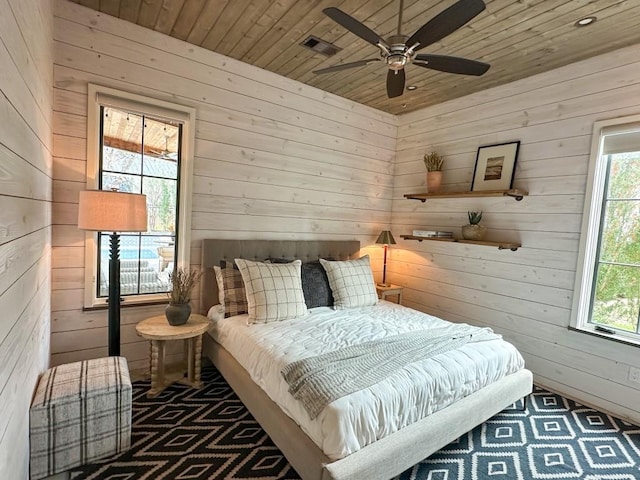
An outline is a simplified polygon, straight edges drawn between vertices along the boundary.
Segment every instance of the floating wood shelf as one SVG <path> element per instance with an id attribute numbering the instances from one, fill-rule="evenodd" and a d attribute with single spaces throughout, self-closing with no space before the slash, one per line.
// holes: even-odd
<path id="1" fill-rule="evenodd" d="M 498 242 L 488 241 L 480 241 L 460 239 L 436 237 L 425 237 L 410 235 L 401 235 L 401 238 L 408 240 L 416 240 L 420 242 L 424 240 L 431 241 L 436 241 L 458 243 L 470 244 L 494 247 L 496 247 L 500 250 L 507 250 L 515 251 L 522 246 L 521 244 L 515 243 Z"/>
<path id="2" fill-rule="evenodd" d="M 523 197 L 528 195 L 528 192 L 520 189 L 510 189 L 508 190 L 469 191 L 453 192 L 421 193 L 411 194 L 404 194 L 404 198 L 419 200 L 423 202 L 430 198 L 432 199 L 443 198 L 455 198 L 478 197 L 488 197 L 507 196 L 512 197 L 517 201 L 521 201 Z"/>

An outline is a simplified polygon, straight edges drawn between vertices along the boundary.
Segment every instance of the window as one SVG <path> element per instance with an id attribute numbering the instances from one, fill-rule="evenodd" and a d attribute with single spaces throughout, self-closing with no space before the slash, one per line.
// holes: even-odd
<path id="1" fill-rule="evenodd" d="M 176 266 L 189 267 L 190 204 L 194 109 L 102 87 L 89 85 L 87 189 L 108 189 L 145 194 L 147 198 L 148 231 L 141 233 L 120 233 L 120 273 L 121 293 L 124 304 L 166 300 L 166 292 L 170 289 L 169 275 Z M 98 232 L 98 234 L 87 233 L 85 271 L 85 307 L 104 305 L 108 296 L 109 232 Z"/>
<path id="2" fill-rule="evenodd" d="M 640 116 L 596 123 L 587 186 L 578 269 L 576 277 L 576 297 L 574 301 L 572 324 L 577 328 L 608 336 L 614 331 L 617 337 L 640 345 Z"/>

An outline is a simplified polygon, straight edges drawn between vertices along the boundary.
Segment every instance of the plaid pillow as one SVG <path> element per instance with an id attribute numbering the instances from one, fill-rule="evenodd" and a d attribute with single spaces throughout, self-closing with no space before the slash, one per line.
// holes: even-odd
<path id="1" fill-rule="evenodd" d="M 234 260 L 239 267 L 245 286 L 248 304 L 249 323 L 267 323 L 306 315 L 307 311 L 304 299 L 301 282 L 301 261 L 297 260 L 284 264 L 270 264 L 239 259 Z"/>
<path id="2" fill-rule="evenodd" d="M 239 270 L 233 268 L 233 262 L 221 261 L 221 267 L 214 267 L 214 271 L 218 282 L 220 303 L 224 305 L 225 309 L 225 318 L 237 315 L 248 313 L 248 306 L 244 284 L 242 277 Z"/>
<path id="3" fill-rule="evenodd" d="M 374 305 L 378 303 L 378 297 L 376 292 L 374 280 L 370 265 L 369 256 L 366 255 L 356 260 L 338 261 L 328 261 L 320 258 L 320 262 L 326 271 L 334 298 L 334 309 L 338 310 L 359 307 Z"/>
<path id="4" fill-rule="evenodd" d="M 333 306 L 334 302 L 326 271 L 318 261 L 314 261 L 306 263 L 302 263 L 301 270 L 301 275 L 303 294 L 307 308 L 313 308 L 323 306 Z M 274 264 L 290 263 L 294 260 L 285 258 L 270 258 L 266 258 L 264 262 Z M 333 257 L 325 257 L 325 260 L 334 261 Z"/>

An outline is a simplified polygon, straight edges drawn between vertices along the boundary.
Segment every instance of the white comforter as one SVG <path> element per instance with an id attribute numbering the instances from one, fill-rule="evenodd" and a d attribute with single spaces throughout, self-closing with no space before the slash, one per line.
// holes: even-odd
<path id="1" fill-rule="evenodd" d="M 288 386 L 280 374 L 281 369 L 292 361 L 364 342 L 402 333 L 451 324 L 435 317 L 398 305 L 382 301 L 377 306 L 337 311 L 324 307 L 310 310 L 309 315 L 297 319 L 265 324 L 247 325 L 247 314 L 214 321 L 214 326 L 209 332 L 250 374 L 252 378 L 305 432 L 331 459 L 339 459 L 434 412 L 479 389 L 523 368 L 525 363 L 518 351 L 510 344 L 502 340 L 466 344 L 459 349 L 411 364 L 374 386 L 339 399 L 329 404 L 313 422 L 301 403 L 288 394 Z"/>

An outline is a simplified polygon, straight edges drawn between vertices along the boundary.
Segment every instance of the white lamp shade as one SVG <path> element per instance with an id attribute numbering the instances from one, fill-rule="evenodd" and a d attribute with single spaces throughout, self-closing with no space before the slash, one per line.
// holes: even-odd
<path id="1" fill-rule="evenodd" d="M 115 232 L 147 232 L 147 220 L 146 195 L 104 190 L 88 190 L 79 192 L 78 228 L 85 230 Z"/>

